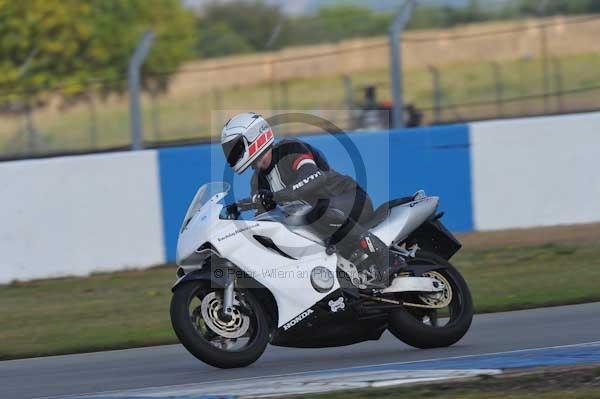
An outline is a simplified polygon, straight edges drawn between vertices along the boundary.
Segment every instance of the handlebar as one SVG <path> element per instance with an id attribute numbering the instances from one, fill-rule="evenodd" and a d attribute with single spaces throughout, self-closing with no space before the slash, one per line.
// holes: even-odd
<path id="1" fill-rule="evenodd" d="M 257 205 L 253 202 L 251 198 L 245 198 L 229 204 L 225 206 L 226 211 L 226 215 L 227 219 L 231 219 L 235 220 L 240 218 L 240 211 L 247 211 L 257 209 Z"/>
<path id="2" fill-rule="evenodd" d="M 237 204 L 238 209 L 241 211 L 245 211 L 257 209 L 257 204 L 255 204 L 252 200 L 252 198 L 243 198 L 245 199 L 238 200 L 236 204 Z"/>

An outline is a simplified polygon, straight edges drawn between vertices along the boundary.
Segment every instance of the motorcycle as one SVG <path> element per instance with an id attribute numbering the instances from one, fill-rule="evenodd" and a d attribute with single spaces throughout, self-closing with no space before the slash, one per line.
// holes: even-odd
<path id="1" fill-rule="evenodd" d="M 380 338 L 386 329 L 403 342 L 417 348 L 446 347 L 459 341 L 469 329 L 473 315 L 472 298 L 466 282 L 449 260 L 462 246 L 440 221 L 444 213 L 436 213 L 439 198 L 427 196 L 422 190 L 411 196 L 390 201 L 378 207 L 367 227 L 389 247 L 390 266 L 394 271 L 386 288 L 368 289 L 369 272 L 359 273 L 352 262 L 329 250 L 324 241 L 306 223 L 307 204 L 299 203 L 281 204 L 271 211 L 243 217 L 257 206 L 249 198 L 228 204 L 223 203 L 231 188 L 228 183 L 214 182 L 203 185 L 197 192 L 184 218 L 177 242 L 177 279 L 172 289 L 170 316 L 175 333 L 186 349 L 201 361 L 219 368 L 243 367 L 253 363 L 261 356 L 267 345 L 310 348 L 342 346 Z"/>

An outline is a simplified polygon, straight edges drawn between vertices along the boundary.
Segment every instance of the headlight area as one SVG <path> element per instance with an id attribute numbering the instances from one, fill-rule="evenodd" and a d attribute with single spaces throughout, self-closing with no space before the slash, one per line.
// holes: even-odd
<path id="1" fill-rule="evenodd" d="M 332 272 L 328 269 L 322 266 L 318 266 L 313 268 L 310 275 L 312 285 L 315 290 L 320 293 L 324 293 L 328 292 L 333 288 L 334 284 L 334 276 Z"/>
<path id="2" fill-rule="evenodd" d="M 191 271 L 203 268 L 212 256 L 219 256 L 218 251 L 208 242 L 198 248 L 192 253 L 184 259 L 180 260 L 178 264 L 179 266 L 176 273 L 178 279 Z"/>

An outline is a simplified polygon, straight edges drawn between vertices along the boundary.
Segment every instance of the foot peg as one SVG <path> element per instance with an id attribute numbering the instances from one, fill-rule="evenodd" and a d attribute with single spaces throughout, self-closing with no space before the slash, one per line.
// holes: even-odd
<path id="1" fill-rule="evenodd" d="M 385 271 L 379 270 L 374 266 L 372 266 L 368 269 L 366 269 L 358 273 L 363 287 L 371 289 L 382 289 L 388 286 L 388 275 Z"/>

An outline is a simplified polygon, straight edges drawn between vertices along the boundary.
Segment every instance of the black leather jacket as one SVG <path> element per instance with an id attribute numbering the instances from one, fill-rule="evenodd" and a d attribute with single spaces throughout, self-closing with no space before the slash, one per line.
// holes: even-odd
<path id="1" fill-rule="evenodd" d="M 259 189 L 266 189 L 274 192 L 274 199 L 276 203 L 298 201 L 305 201 L 313 205 L 320 199 L 328 199 L 336 196 L 354 192 L 358 185 L 351 177 L 341 174 L 330 168 L 325 158 L 318 150 L 306 143 L 293 139 L 285 139 L 273 145 L 272 150 L 272 163 L 266 170 L 255 170 L 251 183 L 251 189 L 253 196 Z"/>

